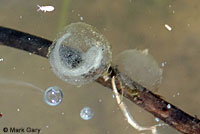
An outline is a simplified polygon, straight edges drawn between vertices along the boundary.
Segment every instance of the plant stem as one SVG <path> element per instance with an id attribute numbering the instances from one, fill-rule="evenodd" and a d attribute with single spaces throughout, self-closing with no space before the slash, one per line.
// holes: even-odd
<path id="1" fill-rule="evenodd" d="M 174 128 L 181 132 L 185 134 L 200 134 L 200 121 L 197 117 L 193 117 L 175 106 L 166 101 L 158 95 L 155 94 L 141 85 L 133 81 L 126 76 L 119 72 L 117 69 L 110 67 L 109 72 L 111 72 L 107 80 L 102 77 L 101 77 L 95 81 L 97 82 L 106 87 L 107 87 L 112 90 L 112 86 L 111 79 L 114 75 L 116 78 L 116 85 L 119 93 L 121 94 L 122 92 L 122 86 L 123 88 L 123 93 L 124 97 L 128 98 L 128 99 L 152 114 L 156 117 L 159 118 Z M 36 36 L 10 29 L 2 27 L 0 27 L 0 45 L 3 45 L 12 47 L 27 51 L 38 55 L 47 58 L 48 50 L 48 49 L 52 43 L 53 42 Z M 126 84 L 128 81 L 129 85 Z"/>

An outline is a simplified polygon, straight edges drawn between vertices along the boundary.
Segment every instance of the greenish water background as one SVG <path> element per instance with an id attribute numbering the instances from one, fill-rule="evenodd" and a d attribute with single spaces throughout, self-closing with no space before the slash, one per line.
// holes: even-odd
<path id="1" fill-rule="evenodd" d="M 122 51 L 128 49 L 149 49 L 150 54 L 159 62 L 157 63 L 168 62 L 164 68 L 163 81 L 158 92 L 164 98 L 192 115 L 200 116 L 200 101 L 199 97 L 200 93 L 199 86 L 200 88 L 200 63 L 199 59 L 200 55 L 200 40 L 199 38 L 200 30 L 199 26 L 200 22 L 200 2 L 197 0 L 190 1 L 184 0 L 165 0 L 167 1 L 151 0 L 147 1 L 143 0 L 109 0 L 87 0 L 83 1 L 77 0 L 69 1 L 65 0 L 55 1 L 50 0 L 40 1 L 32 1 L 20 0 L 16 1 L 8 0 L 0 0 L 0 25 L 16 29 L 49 39 L 54 40 L 57 34 L 64 26 L 73 22 L 81 21 L 79 17 L 83 17 L 83 21 L 96 27 L 105 35 L 112 45 L 113 58 Z M 62 134 L 66 133 L 77 134 L 103 134 L 107 133 L 114 134 L 141 134 L 129 125 L 118 108 L 115 101 L 112 97 L 112 92 L 98 84 L 94 83 L 78 88 L 64 82 L 55 76 L 51 70 L 48 60 L 35 55 L 30 55 L 26 52 L 6 47 L 0 46 L 0 58 L 4 58 L 4 62 L 0 62 L 0 81 L 5 79 L 10 80 L 22 81 L 30 83 L 44 89 L 50 86 L 56 85 L 62 88 L 64 92 L 64 99 L 61 105 L 57 107 L 51 107 L 43 102 L 43 93 L 30 87 L 7 83 L 0 83 L 0 110 L 3 114 L 3 118 L 0 118 L 0 132 L 2 132 L 2 128 L 6 126 L 25 127 L 29 126 L 42 129 L 42 134 L 52 134 L 57 133 Z M 156 124 L 155 118 L 134 104 L 126 101 L 133 116 L 140 124 L 147 126 Z M 94 109 L 95 114 L 93 120 L 85 121 L 80 118 L 79 113 L 84 106 L 89 106 Z M 50 12 L 37 12 L 37 5 L 53 5 L 56 11 Z M 159 134 L 178 134 L 178 132 L 168 126 L 164 128 L 159 128 Z M 164 26 L 166 23 L 172 27 L 172 31 L 168 31 Z M 16 111 L 19 107 L 20 111 Z"/>

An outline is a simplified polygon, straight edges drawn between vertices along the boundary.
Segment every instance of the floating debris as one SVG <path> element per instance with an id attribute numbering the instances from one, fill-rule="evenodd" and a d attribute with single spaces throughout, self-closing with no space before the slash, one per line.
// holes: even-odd
<path id="1" fill-rule="evenodd" d="M 173 30 L 172 29 L 172 27 L 167 24 L 165 24 L 165 28 L 169 31 Z"/>
<path id="2" fill-rule="evenodd" d="M 38 7 L 37 11 L 49 12 L 54 11 L 55 8 L 52 6 L 43 6 L 37 5 Z"/>

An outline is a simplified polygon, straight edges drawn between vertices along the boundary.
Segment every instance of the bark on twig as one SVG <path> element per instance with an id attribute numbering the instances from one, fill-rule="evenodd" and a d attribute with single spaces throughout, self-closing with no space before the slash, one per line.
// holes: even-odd
<path id="1" fill-rule="evenodd" d="M 108 80 L 106 80 L 102 77 L 96 80 L 97 82 L 106 87 L 107 87 L 112 90 L 112 86 L 111 81 L 112 76 L 116 76 L 116 82 L 117 88 L 120 94 L 122 92 L 121 85 L 123 86 L 123 95 L 131 101 L 133 102 L 147 111 L 153 114 L 154 116 L 159 118 L 165 122 L 179 131 L 185 134 L 200 134 L 200 121 L 199 119 L 188 114 L 183 111 L 177 107 L 171 104 L 163 99 L 158 95 L 155 94 L 141 85 L 133 81 L 121 73 L 116 69 L 110 67 L 109 71 L 111 72 Z M 25 33 L 10 29 L 2 27 L 0 27 L 0 45 L 4 45 L 16 48 L 30 52 L 44 57 L 47 58 L 48 50 L 48 49 L 51 44 L 53 42 L 42 38 Z"/>

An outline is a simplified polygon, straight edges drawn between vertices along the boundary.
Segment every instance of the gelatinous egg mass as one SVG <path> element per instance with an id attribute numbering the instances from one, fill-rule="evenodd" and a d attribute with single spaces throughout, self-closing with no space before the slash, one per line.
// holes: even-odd
<path id="1" fill-rule="evenodd" d="M 60 33 L 59 34 L 57 38 L 53 43 L 49 50 L 49 59 L 53 70 L 58 77 L 67 82 L 72 84 L 79 85 L 85 84 L 90 82 L 96 79 L 105 73 L 105 72 L 110 65 L 112 56 L 109 43 L 105 37 L 101 34 L 99 33 L 97 29 L 90 25 L 80 22 L 76 23 L 73 23 L 69 25 Z"/>
<path id="2" fill-rule="evenodd" d="M 44 100 L 47 104 L 51 106 L 55 106 L 59 105 L 62 101 L 63 97 L 63 94 L 62 89 L 56 86 L 51 86 L 53 87 L 49 87 L 48 90 L 47 88 L 44 94 Z"/>
<path id="3" fill-rule="evenodd" d="M 119 71 L 126 75 L 133 80 L 141 84 L 145 87 L 149 89 L 156 90 L 160 84 L 162 79 L 162 70 L 159 66 L 155 59 L 149 54 L 147 49 L 142 51 L 141 50 L 131 49 L 130 50 L 126 50 L 118 54 L 115 58 L 113 62 L 114 64 L 118 66 Z"/>
<path id="4" fill-rule="evenodd" d="M 84 120 L 89 120 L 93 118 L 94 114 L 93 110 L 89 107 L 85 107 L 81 110 L 80 115 L 80 117 Z"/>

